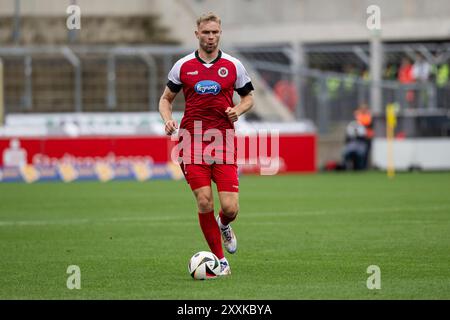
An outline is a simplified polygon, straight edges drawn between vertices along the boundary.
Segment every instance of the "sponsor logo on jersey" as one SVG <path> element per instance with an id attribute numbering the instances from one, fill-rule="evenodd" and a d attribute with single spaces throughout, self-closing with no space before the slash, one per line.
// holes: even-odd
<path id="1" fill-rule="evenodd" d="M 194 87 L 195 91 L 199 94 L 211 94 L 216 95 L 221 91 L 221 87 L 220 84 L 214 81 L 210 80 L 202 80 L 204 81 L 197 82 Z"/>
<path id="2" fill-rule="evenodd" d="M 224 67 L 221 67 L 218 71 L 218 75 L 221 77 L 226 77 L 228 74 L 228 69 Z"/>
<path id="3" fill-rule="evenodd" d="M 190 75 L 198 75 L 198 70 L 194 71 L 188 72 L 185 74 Z"/>

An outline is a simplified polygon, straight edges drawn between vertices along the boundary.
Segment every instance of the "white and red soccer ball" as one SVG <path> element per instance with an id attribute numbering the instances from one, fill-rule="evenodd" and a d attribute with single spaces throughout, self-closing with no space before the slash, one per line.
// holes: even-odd
<path id="1" fill-rule="evenodd" d="M 189 261 L 188 270 L 191 276 L 195 279 L 199 280 L 203 280 L 215 278 L 220 274 L 221 270 L 220 262 L 216 255 L 211 252 L 205 251 L 200 251 L 193 255 Z"/>

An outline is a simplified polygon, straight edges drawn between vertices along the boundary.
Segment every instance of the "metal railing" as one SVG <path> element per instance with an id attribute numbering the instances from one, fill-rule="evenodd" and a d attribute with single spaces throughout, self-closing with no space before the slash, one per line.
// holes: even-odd
<path id="1" fill-rule="evenodd" d="M 169 46 L 118 46 L 112 47 L 90 46 L 43 46 L 39 47 L 0 47 L 0 57 L 3 61 L 4 77 L 4 113 L 49 112 L 109 112 L 156 111 L 159 97 L 167 83 L 167 73 L 177 59 L 193 50 L 192 49 Z M 287 46 L 252 48 L 236 48 L 232 50 L 243 56 L 271 91 L 297 119 L 306 118 L 315 121 L 321 133 L 326 133 L 333 124 L 346 122 L 352 119 L 354 110 L 362 103 L 368 103 L 372 82 L 358 74 L 323 71 L 306 68 L 307 61 L 300 59 L 298 49 Z M 450 109 L 450 85 L 438 87 L 432 82 L 404 84 L 391 80 L 384 80 L 375 85 L 382 89 L 383 105 L 393 102 L 398 103 L 402 109 Z M 182 111 L 184 107 L 183 95 L 177 95 L 174 111 Z M 360 50 L 353 48 L 352 52 L 364 58 L 364 48 Z"/>
<path id="2" fill-rule="evenodd" d="M 167 81 L 167 72 L 178 57 L 188 52 L 188 49 L 166 47 L 96 47 L 43 46 L 30 48 L 22 47 L 0 48 L 0 57 L 4 60 L 5 88 L 5 112 L 68 112 L 101 111 L 105 112 L 124 111 L 153 111 L 157 110 L 158 99 Z M 182 103 L 176 104 L 180 108 Z"/>
<path id="3" fill-rule="evenodd" d="M 317 124 L 320 132 L 326 133 L 332 123 L 346 122 L 353 119 L 353 111 L 360 105 L 364 103 L 369 104 L 372 81 L 356 75 L 303 68 L 294 70 L 288 66 L 274 63 L 253 61 L 253 65 L 279 97 L 294 114 L 300 103 L 304 117 L 311 119 Z M 450 110 L 450 86 L 439 88 L 431 81 L 419 83 L 403 84 L 397 81 L 384 80 L 375 85 L 381 88 L 383 100 L 381 105 L 385 106 L 390 103 L 396 103 L 403 109 L 426 109 L 431 110 L 440 108 Z M 281 83 L 286 86 L 286 90 L 276 90 Z M 289 90 L 285 83 L 292 85 L 296 90 Z"/>

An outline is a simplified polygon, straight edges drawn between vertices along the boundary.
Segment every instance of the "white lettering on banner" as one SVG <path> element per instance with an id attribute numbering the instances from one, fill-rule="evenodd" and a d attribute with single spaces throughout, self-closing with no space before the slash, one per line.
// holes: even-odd
<path id="1" fill-rule="evenodd" d="M 140 163 L 149 164 L 153 163 L 153 158 L 149 156 L 117 156 L 113 153 L 110 153 L 104 157 L 95 156 L 91 157 L 86 157 L 74 156 L 70 154 L 66 153 L 60 158 L 55 157 L 51 157 L 44 154 L 38 153 L 33 156 L 32 160 L 32 164 L 40 166 L 59 165 L 65 164 L 78 165 L 93 165 L 96 163 L 119 164 L 127 165 L 138 164 Z"/>
<path id="2" fill-rule="evenodd" d="M 24 167 L 27 163 L 27 151 L 23 148 L 20 145 L 20 140 L 18 139 L 11 139 L 9 142 L 9 148 L 5 149 L 3 152 L 2 158 L 3 164 L 4 166 L 13 167 Z"/>

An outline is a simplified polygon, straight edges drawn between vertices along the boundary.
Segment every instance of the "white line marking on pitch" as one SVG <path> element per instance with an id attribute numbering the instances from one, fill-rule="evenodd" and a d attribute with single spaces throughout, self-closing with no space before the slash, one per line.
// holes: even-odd
<path id="1" fill-rule="evenodd" d="M 181 221 L 185 222 L 186 215 L 180 216 L 173 216 L 168 216 L 129 217 L 119 217 L 100 219 L 86 219 L 88 218 L 74 219 L 48 220 L 6 220 L 0 221 L 0 227 L 17 226 L 38 226 L 61 225 L 94 224 L 99 224 L 123 222 L 152 222 L 154 223 L 172 221 Z M 378 213 L 382 212 L 421 211 L 436 211 L 449 209 L 449 206 L 431 206 L 429 207 L 399 207 L 377 208 L 355 209 L 312 210 L 308 210 L 297 212 L 245 212 L 241 213 L 241 218 L 245 218 L 266 217 L 289 216 L 322 215 L 346 213 Z"/>

